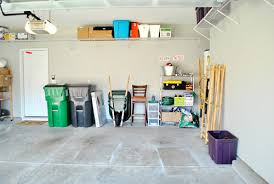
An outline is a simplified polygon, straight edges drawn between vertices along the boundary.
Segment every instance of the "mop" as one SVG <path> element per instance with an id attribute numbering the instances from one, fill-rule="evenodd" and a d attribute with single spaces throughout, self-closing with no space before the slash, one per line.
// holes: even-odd
<path id="1" fill-rule="evenodd" d="M 127 102 L 128 89 L 130 81 L 130 76 L 129 74 L 128 79 L 126 84 L 125 99 L 125 103 L 122 113 L 120 125 L 122 127 L 123 126 L 124 118 L 125 108 L 126 110 L 126 103 L 127 105 L 126 100 Z"/>
<path id="2" fill-rule="evenodd" d="M 112 108 L 111 109 L 113 120 L 114 127 L 116 127 L 115 118 L 114 106 L 114 102 L 112 92 L 112 90 L 111 79 L 109 75 L 109 81 L 110 93 L 109 91 L 110 97 L 110 103 L 111 107 L 114 107 Z"/>

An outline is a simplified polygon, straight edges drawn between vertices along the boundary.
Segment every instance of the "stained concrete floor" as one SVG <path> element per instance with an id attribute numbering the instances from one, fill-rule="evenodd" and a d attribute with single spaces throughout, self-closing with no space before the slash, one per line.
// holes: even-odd
<path id="1" fill-rule="evenodd" d="M 231 166 L 223 165 L 216 165 L 209 157 L 207 151 L 207 146 L 199 139 L 199 129 L 179 129 L 176 127 L 160 127 L 156 128 L 144 127 L 140 124 L 134 127 L 114 128 L 109 125 L 99 128 L 75 128 L 71 127 L 65 128 L 50 128 L 46 125 L 36 126 L 27 126 L 11 125 L 10 122 L 0 122 L 0 183 L 7 184 L 100 184 L 138 184 L 142 183 L 157 184 L 220 184 L 242 184 L 244 183 L 234 171 Z"/>

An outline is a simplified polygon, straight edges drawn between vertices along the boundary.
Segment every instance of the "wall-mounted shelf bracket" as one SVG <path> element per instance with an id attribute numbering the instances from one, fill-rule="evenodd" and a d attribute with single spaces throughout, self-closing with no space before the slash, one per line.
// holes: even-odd
<path id="1" fill-rule="evenodd" d="M 193 29 L 196 32 L 207 39 L 210 40 L 210 29 L 213 28 L 219 31 L 220 32 L 225 32 L 221 28 L 217 26 L 220 21 L 226 18 L 227 19 L 232 22 L 236 24 L 239 24 L 239 22 L 234 18 L 230 16 L 229 15 L 231 11 L 231 0 L 227 0 L 219 7 L 213 7 L 205 16 Z"/>
<path id="2" fill-rule="evenodd" d="M 273 8 L 274 8 L 274 0 L 264 0 L 265 2 Z"/>

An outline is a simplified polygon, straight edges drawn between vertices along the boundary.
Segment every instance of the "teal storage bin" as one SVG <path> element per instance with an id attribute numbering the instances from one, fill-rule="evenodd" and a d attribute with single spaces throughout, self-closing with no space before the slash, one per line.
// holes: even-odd
<path id="1" fill-rule="evenodd" d="M 115 20 L 113 21 L 114 31 L 114 38 L 129 38 L 130 30 L 130 21 L 128 20 Z"/>

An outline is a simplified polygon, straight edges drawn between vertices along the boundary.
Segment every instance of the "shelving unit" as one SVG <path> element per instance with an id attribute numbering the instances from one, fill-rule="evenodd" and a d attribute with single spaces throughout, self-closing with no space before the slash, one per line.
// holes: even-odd
<path id="1" fill-rule="evenodd" d="M 162 75 L 160 78 L 160 87 L 161 85 L 160 94 L 160 98 L 161 100 L 163 96 L 172 96 L 172 97 L 176 95 L 184 96 L 186 94 L 193 93 L 195 88 L 194 83 L 194 74 L 190 73 L 188 74 L 177 75 L 171 76 L 166 76 Z M 164 123 L 168 123 L 172 122 L 172 123 L 176 124 L 178 119 L 180 119 L 181 113 L 182 112 L 170 112 L 170 108 L 174 108 L 179 107 L 177 108 L 187 107 L 187 106 L 170 105 L 162 105 L 162 103 L 160 103 L 161 121 L 161 125 Z M 180 90 L 174 89 L 176 90 L 168 89 L 163 89 L 163 81 L 166 80 L 180 80 L 188 82 L 192 84 L 192 90 L 184 90 L 178 89 Z M 167 117 L 171 117 L 169 121 L 165 120 L 170 118 Z M 188 107 L 192 107 L 193 106 L 188 106 Z"/>
<path id="2" fill-rule="evenodd" d="M 219 26 L 218 28 L 218 23 L 225 18 L 236 24 L 240 24 L 239 23 L 235 18 L 233 18 L 229 15 L 231 11 L 231 0 L 228 0 L 223 3 L 222 3 L 220 7 L 212 7 L 211 9 L 206 15 L 193 29 L 196 32 L 205 38 L 209 40 L 210 40 L 210 29 L 213 28 L 219 31 L 220 32 L 224 32 Z"/>
<path id="3" fill-rule="evenodd" d="M 13 120 L 13 106 L 12 89 L 12 78 L 11 71 L 8 69 L 6 69 L 4 70 L 8 72 L 6 73 L 0 73 L 0 113 L 1 111 L 0 119 L 1 121 L 5 119 L 6 118 L 11 118 L 9 119 Z M 9 114 L 11 115 L 2 115 L 2 105 L 4 101 L 8 101 L 9 103 L 10 110 Z"/>

